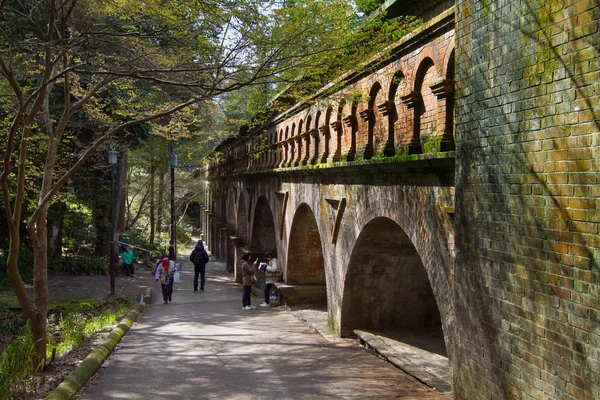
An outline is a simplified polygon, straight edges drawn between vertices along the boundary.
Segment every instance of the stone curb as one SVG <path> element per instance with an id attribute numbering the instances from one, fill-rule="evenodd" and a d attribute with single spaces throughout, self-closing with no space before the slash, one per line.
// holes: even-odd
<path id="1" fill-rule="evenodd" d="M 45 397 L 45 400 L 62 400 L 71 399 L 86 383 L 90 378 L 99 368 L 110 354 L 142 312 L 147 304 L 140 303 L 135 305 L 132 309 L 112 331 L 106 339 L 89 354 L 79 366 L 75 368 L 67 378 Z"/>

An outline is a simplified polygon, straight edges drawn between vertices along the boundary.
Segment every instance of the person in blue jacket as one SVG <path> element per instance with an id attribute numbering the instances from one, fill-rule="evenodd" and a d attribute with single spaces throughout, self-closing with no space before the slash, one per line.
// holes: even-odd
<path id="1" fill-rule="evenodd" d="M 130 246 L 126 246 L 125 249 L 122 254 L 122 259 L 124 267 L 128 276 L 130 277 L 134 277 L 134 261 L 135 259 L 134 254 Z"/>

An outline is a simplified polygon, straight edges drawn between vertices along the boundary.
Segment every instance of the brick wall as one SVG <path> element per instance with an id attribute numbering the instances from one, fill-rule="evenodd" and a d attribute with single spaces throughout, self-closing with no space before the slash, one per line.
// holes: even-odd
<path id="1" fill-rule="evenodd" d="M 598 31 L 600 8 L 598 1 L 457 0 L 456 41 L 457 90 L 456 95 L 456 143 L 457 149 L 455 294 L 457 333 L 454 373 L 454 396 L 459 399 L 595 399 L 600 398 L 600 346 L 599 307 L 600 259 L 598 165 L 600 38 Z"/>

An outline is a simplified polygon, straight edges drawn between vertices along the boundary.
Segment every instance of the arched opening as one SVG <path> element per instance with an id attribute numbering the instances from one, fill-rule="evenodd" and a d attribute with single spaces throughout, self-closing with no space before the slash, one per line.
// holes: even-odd
<path id="1" fill-rule="evenodd" d="M 334 125 L 333 123 L 334 129 L 332 134 L 333 138 L 331 149 L 331 159 L 333 162 L 337 162 L 341 160 L 342 150 L 342 139 L 344 132 L 344 125 L 342 120 L 344 113 L 345 101 L 342 101 L 338 106 L 337 111 L 337 115 Z"/>
<path id="2" fill-rule="evenodd" d="M 383 154 L 384 147 L 387 139 L 385 127 L 382 122 L 382 116 L 377 106 L 384 101 L 382 88 L 380 82 L 375 82 L 372 87 L 369 94 L 368 113 L 367 119 L 368 121 L 368 145 L 364 155 L 365 159 L 369 159 L 375 156 Z"/>
<path id="3" fill-rule="evenodd" d="M 404 75 L 401 71 L 397 71 L 391 81 L 388 99 L 389 104 L 388 115 L 388 136 L 386 145 L 384 151 L 384 156 L 392 156 L 396 154 L 396 144 L 397 142 L 395 137 L 396 133 L 396 125 L 399 119 L 399 114 L 398 109 L 402 104 L 402 102 L 397 103 L 396 98 L 398 94 L 398 89 L 404 80 Z M 398 131 L 402 133 L 402 130 Z"/>
<path id="4" fill-rule="evenodd" d="M 344 123 L 348 126 L 348 134 L 343 136 L 344 140 L 344 148 L 342 149 L 343 155 L 343 161 L 354 161 L 356 156 L 357 141 L 356 137 L 358 129 L 357 117 L 358 109 L 358 104 L 356 100 L 354 100 L 351 105 L 350 112 L 348 116 L 344 119 Z"/>
<path id="5" fill-rule="evenodd" d="M 252 228 L 252 233 L 251 250 L 257 252 L 271 252 L 276 253 L 276 242 L 275 225 L 273 215 L 267 199 L 263 196 L 261 196 L 258 201 L 256 206 Z"/>
<path id="6" fill-rule="evenodd" d="M 432 134 L 436 129 L 436 121 L 435 117 L 437 109 L 437 98 L 430 89 L 430 85 L 435 81 L 435 70 L 433 61 L 429 58 L 425 58 L 419 67 L 415 84 L 415 92 L 419 93 L 420 95 L 415 105 L 414 126 L 414 139 L 421 148 L 421 152 L 427 152 L 429 149 L 426 144 Z"/>
<path id="7" fill-rule="evenodd" d="M 290 293 L 282 293 L 288 305 L 293 304 L 327 305 L 327 299 L 325 266 L 322 248 L 321 237 L 313 211 L 306 203 L 302 203 L 297 209 L 292 222 L 287 255 L 287 266 L 284 278 L 287 285 L 295 287 Z"/>
<path id="8" fill-rule="evenodd" d="M 332 107 L 328 106 L 326 111 L 323 125 L 318 126 L 319 132 L 323 136 L 319 138 L 320 144 L 319 148 L 320 156 L 319 162 L 324 163 L 328 162 L 328 158 L 330 153 L 330 142 L 331 134 L 330 125 L 332 113 Z"/>
<path id="9" fill-rule="evenodd" d="M 357 240 L 352 252 L 345 280 L 340 331 L 341 336 L 351 336 L 355 329 L 378 331 L 385 336 L 396 338 L 404 342 L 417 341 L 411 344 L 431 352 L 446 356 L 446 351 L 439 310 L 425 269 L 418 253 L 408 236 L 396 222 L 384 217 L 380 217 L 372 220 L 365 226 Z"/>
<path id="10" fill-rule="evenodd" d="M 309 164 L 317 164 L 319 157 L 320 141 L 319 134 L 318 130 L 320 125 L 321 119 L 321 111 L 319 110 L 316 114 L 314 121 L 313 133 L 312 150 L 312 154 L 309 160 Z"/>
<path id="11" fill-rule="evenodd" d="M 287 260 L 287 270 L 286 283 L 298 285 L 325 285 L 325 273 L 321 239 L 314 214 L 307 204 L 303 203 L 298 207 L 292 223 L 289 241 Z"/>

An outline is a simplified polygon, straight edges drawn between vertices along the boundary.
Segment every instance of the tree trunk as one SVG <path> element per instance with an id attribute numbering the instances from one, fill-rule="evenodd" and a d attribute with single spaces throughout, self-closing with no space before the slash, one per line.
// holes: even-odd
<path id="1" fill-rule="evenodd" d="M 34 350 L 36 354 L 36 366 L 41 366 L 45 360 L 47 342 L 46 321 L 48 306 L 47 252 L 48 248 L 47 222 L 48 204 L 40 206 L 40 212 L 34 222 L 31 219 L 26 226 L 32 239 L 32 243 L 34 258 L 34 275 L 33 279 L 34 295 L 34 310 L 31 319 L 31 325 L 34 343 Z"/>
<path id="2" fill-rule="evenodd" d="M 155 238 L 154 239 L 155 231 L 155 202 L 154 189 L 155 169 L 156 169 L 153 161 L 151 161 L 150 170 L 150 243 L 153 247 Z"/>
<path id="3" fill-rule="evenodd" d="M 127 185 L 128 157 L 128 152 L 125 148 L 122 152 L 122 156 L 120 165 L 119 174 L 118 180 L 120 189 L 118 195 L 119 199 L 119 203 L 118 207 L 119 211 L 118 216 L 118 225 L 119 237 L 122 237 L 123 233 L 125 229 L 126 221 L 126 207 Z"/>
<path id="4" fill-rule="evenodd" d="M 158 211 L 157 228 L 157 232 L 160 234 L 162 231 L 163 210 L 164 208 L 164 193 L 165 175 L 165 171 L 160 171 L 159 177 L 159 181 L 158 204 Z"/>

